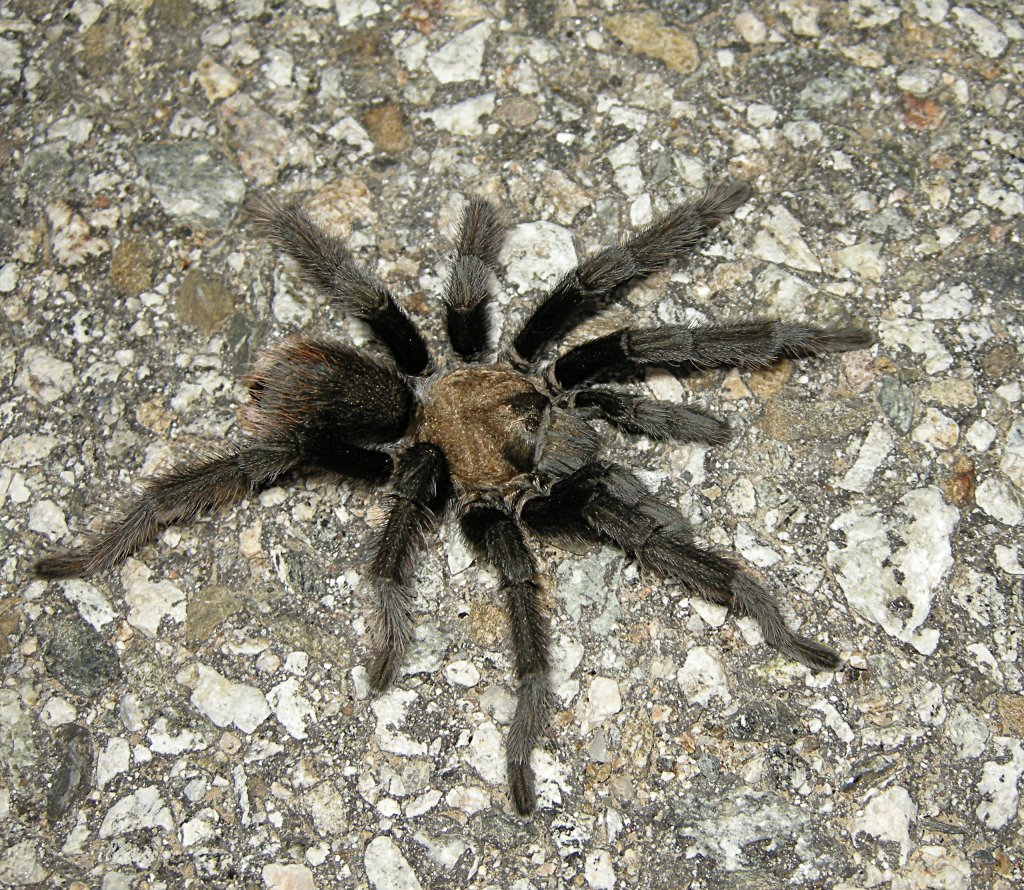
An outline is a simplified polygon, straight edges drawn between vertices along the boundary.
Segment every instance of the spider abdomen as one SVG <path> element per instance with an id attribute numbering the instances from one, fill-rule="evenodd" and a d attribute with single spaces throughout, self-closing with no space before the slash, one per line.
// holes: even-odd
<path id="1" fill-rule="evenodd" d="M 431 384 L 423 403 L 416 439 L 439 446 L 445 454 L 453 480 L 465 491 L 499 487 L 532 468 L 532 453 L 537 431 L 549 400 L 528 377 L 508 369 L 481 367 L 457 369 L 438 378 Z"/>

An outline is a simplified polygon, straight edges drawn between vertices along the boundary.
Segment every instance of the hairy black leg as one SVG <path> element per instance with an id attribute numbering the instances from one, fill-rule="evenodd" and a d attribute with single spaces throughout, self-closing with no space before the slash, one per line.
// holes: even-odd
<path id="1" fill-rule="evenodd" d="M 654 439 L 721 444 L 729 439 L 729 430 L 725 423 L 696 409 L 671 402 L 651 399 L 605 388 L 596 388 L 578 391 L 573 398 L 574 407 L 586 417 L 600 417 L 630 433 L 646 435 Z"/>
<path id="2" fill-rule="evenodd" d="M 635 558 L 640 567 L 676 581 L 688 594 L 730 607 L 737 614 L 750 616 L 757 622 L 768 645 L 817 670 L 834 670 L 841 664 L 838 655 L 830 649 L 789 629 L 774 598 L 733 560 L 694 545 L 689 524 L 676 510 L 656 500 L 632 473 L 621 467 L 602 462 L 592 464 L 554 485 L 548 495 L 532 499 L 523 506 L 521 518 L 532 529 L 547 537 L 608 539 Z"/>
<path id="3" fill-rule="evenodd" d="M 414 557 L 422 545 L 424 534 L 444 508 L 450 496 L 449 471 L 442 451 L 434 445 L 417 442 L 401 456 L 394 476 L 388 517 L 377 538 L 373 555 L 368 568 L 368 577 L 376 597 L 376 626 L 374 636 L 374 649 L 369 672 L 371 684 L 376 691 L 386 691 L 396 678 L 413 631 L 412 608 L 413 593 L 410 586 Z"/>
<path id="4" fill-rule="evenodd" d="M 536 805 L 533 770 L 530 764 L 530 756 L 547 723 L 549 706 L 547 674 L 549 667 L 549 633 L 548 622 L 540 604 L 535 562 L 524 541 L 521 529 L 513 518 L 503 510 L 490 506 L 471 506 L 460 519 L 463 533 L 476 555 L 489 561 L 500 577 L 510 623 L 518 684 L 517 706 L 507 739 L 507 763 L 511 797 L 518 814 L 525 816 L 532 812 Z"/>
<path id="5" fill-rule="evenodd" d="M 698 368 L 723 367 L 757 368 L 764 367 L 784 357 L 796 358 L 866 348 L 875 341 L 868 331 L 853 327 L 827 329 L 774 320 L 755 320 L 729 324 L 689 325 L 666 325 L 649 328 L 626 328 L 584 343 L 568 351 L 555 362 L 554 377 L 562 388 L 572 388 L 606 371 L 632 366 L 659 365 L 680 365 Z"/>
<path id="6" fill-rule="evenodd" d="M 472 199 L 464 210 L 456 242 L 456 253 L 445 292 L 446 321 L 449 338 L 455 351 L 466 361 L 478 360 L 488 349 L 491 333 L 487 307 L 491 298 L 489 283 L 491 272 L 495 269 L 503 238 L 504 231 L 495 208 L 489 203 L 480 199 Z"/>
<path id="7" fill-rule="evenodd" d="M 513 359 L 528 363 L 535 361 L 543 347 L 554 338 L 564 335 L 582 318 L 598 309 L 602 301 L 623 285 L 651 274 L 676 259 L 691 253 L 706 235 L 747 200 L 752 192 L 748 184 L 740 182 L 719 184 L 710 188 L 699 198 L 684 204 L 658 219 L 619 246 L 606 248 L 587 258 L 565 275 L 527 320 L 513 342 Z"/>
<path id="8" fill-rule="evenodd" d="M 256 196 L 247 201 L 247 211 L 263 235 L 275 246 L 290 255 L 304 278 L 339 304 L 343 309 L 366 323 L 393 354 L 400 368 L 408 374 L 419 375 L 428 365 L 429 357 L 424 341 L 408 316 L 398 305 L 389 289 L 368 270 L 356 263 L 341 240 L 326 233 L 297 205 L 283 205 L 266 196 Z"/>
<path id="9" fill-rule="evenodd" d="M 154 477 L 146 484 L 141 493 L 99 531 L 89 535 L 86 544 L 66 553 L 42 558 L 35 563 L 34 572 L 45 579 L 87 576 L 116 565 L 154 539 L 163 528 L 173 524 L 192 521 L 199 515 L 233 503 L 243 498 L 258 486 L 269 482 L 295 465 L 299 455 L 288 446 L 265 443 L 253 443 L 236 450 L 213 452 Z"/>

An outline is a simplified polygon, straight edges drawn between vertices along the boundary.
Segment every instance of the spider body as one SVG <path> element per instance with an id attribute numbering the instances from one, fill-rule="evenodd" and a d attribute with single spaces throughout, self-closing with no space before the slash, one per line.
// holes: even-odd
<path id="1" fill-rule="evenodd" d="M 429 388 L 422 407 L 420 423 L 415 434 L 418 440 L 436 445 L 444 452 L 453 481 L 465 492 L 502 488 L 524 473 L 514 458 L 515 443 L 528 431 L 539 427 L 547 399 L 529 378 L 511 369 L 491 368 L 460 368 L 441 375 Z"/>
<path id="2" fill-rule="evenodd" d="M 386 518 L 377 531 L 365 572 L 376 616 L 369 673 L 372 687 L 383 692 L 396 680 L 414 628 L 412 575 L 426 532 L 451 509 L 474 555 L 492 565 L 498 576 L 509 620 L 519 697 L 506 744 L 509 785 L 515 810 L 525 815 L 536 807 L 531 754 L 544 731 L 548 713 L 549 630 L 528 535 L 556 541 L 606 541 L 623 549 L 646 571 L 672 581 L 682 593 L 719 603 L 756 620 L 767 643 L 815 669 L 835 669 L 841 662 L 834 651 L 791 630 L 772 596 L 734 560 L 698 546 L 688 520 L 650 493 L 631 470 L 603 460 L 596 420 L 656 439 L 720 444 L 729 434 L 724 423 L 690 406 L 649 399 L 621 387 L 594 385 L 605 372 L 632 373 L 654 364 L 689 370 L 717 367 L 761 367 L 778 360 L 867 347 L 873 338 L 858 328 L 828 329 L 770 320 L 726 324 L 631 326 L 573 347 L 551 362 L 544 357 L 549 344 L 623 294 L 630 283 L 689 253 L 750 195 L 744 184 L 726 184 L 670 212 L 622 243 L 596 252 L 565 274 L 522 324 L 507 350 L 484 364 L 493 347 L 488 301 L 504 230 L 491 204 L 470 200 L 461 221 L 444 298 L 449 341 L 460 359 L 435 371 L 424 341 L 385 285 L 356 263 L 342 243 L 321 230 L 300 209 L 263 198 L 249 202 L 251 216 L 271 241 L 291 256 L 303 277 L 368 326 L 392 358 L 330 341 L 292 334 L 259 353 L 245 381 L 251 398 L 239 411 L 242 439 L 151 479 L 123 511 L 71 552 L 41 558 L 34 568 L 41 577 L 74 577 L 110 568 L 155 538 L 160 529 L 241 499 L 286 474 L 325 473 L 391 489 Z"/>

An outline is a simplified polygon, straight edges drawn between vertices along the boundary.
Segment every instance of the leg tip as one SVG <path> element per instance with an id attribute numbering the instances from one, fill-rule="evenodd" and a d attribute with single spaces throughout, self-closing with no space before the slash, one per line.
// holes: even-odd
<path id="1" fill-rule="evenodd" d="M 33 566 L 32 571 L 35 576 L 42 579 L 64 579 L 78 577 L 88 574 L 85 560 L 73 553 L 65 553 L 38 559 Z"/>
<path id="2" fill-rule="evenodd" d="M 516 762 L 509 762 L 508 767 L 510 796 L 514 807 L 518 815 L 524 818 L 531 816 L 536 809 L 537 802 L 534 786 L 534 777 L 532 769 L 528 764 Z"/>

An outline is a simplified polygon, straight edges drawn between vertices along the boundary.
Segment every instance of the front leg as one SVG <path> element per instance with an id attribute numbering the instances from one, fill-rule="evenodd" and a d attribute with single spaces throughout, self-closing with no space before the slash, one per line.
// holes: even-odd
<path id="1" fill-rule="evenodd" d="M 433 445 L 418 443 L 403 454 L 393 480 L 392 503 L 386 523 L 380 532 L 367 574 L 375 594 L 376 624 L 374 635 L 374 650 L 369 673 L 370 684 L 378 692 L 386 691 L 394 681 L 413 633 L 411 579 L 414 557 L 421 546 L 424 534 L 444 508 L 450 496 L 448 465 L 441 450 Z"/>
<path id="2" fill-rule="evenodd" d="M 509 617 L 518 683 L 518 701 L 506 744 L 508 778 L 513 805 L 521 816 L 529 815 L 536 807 L 534 774 L 530 762 L 530 756 L 547 723 L 550 697 L 548 682 L 550 635 L 547 618 L 541 607 L 535 562 L 524 541 L 522 531 L 512 516 L 497 507 L 478 505 L 469 508 L 460 520 L 463 534 L 478 557 L 487 559 L 499 574 Z"/>

